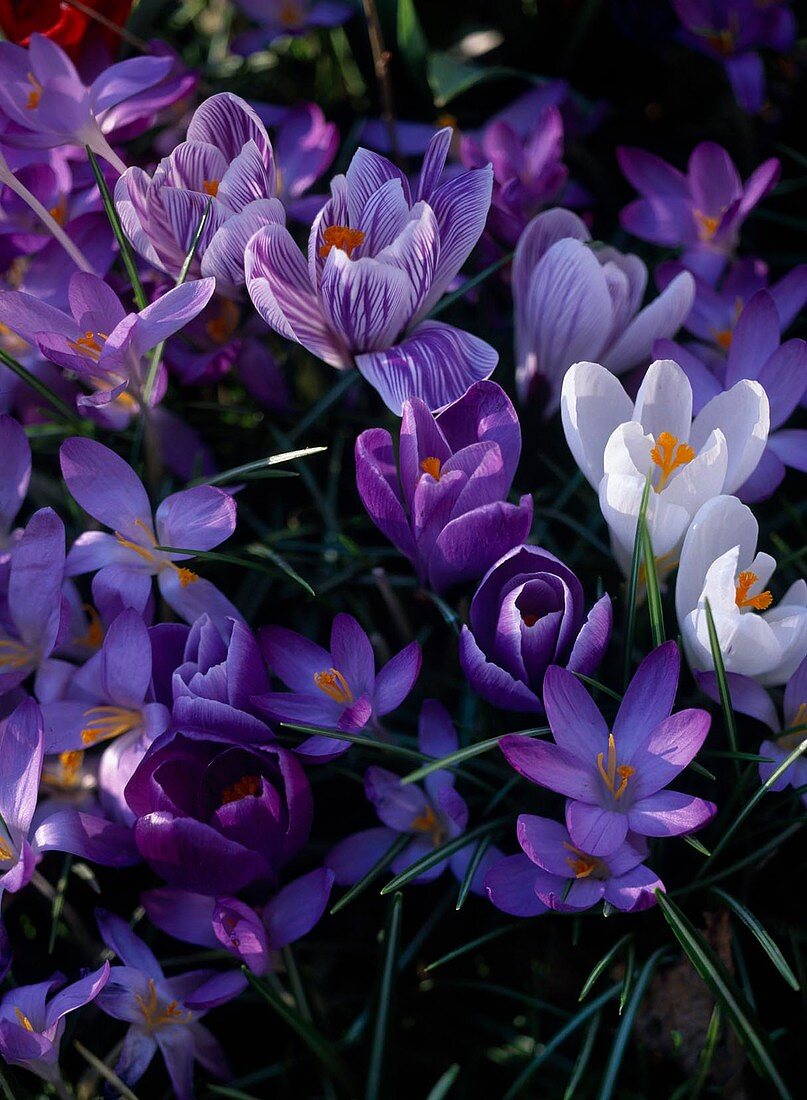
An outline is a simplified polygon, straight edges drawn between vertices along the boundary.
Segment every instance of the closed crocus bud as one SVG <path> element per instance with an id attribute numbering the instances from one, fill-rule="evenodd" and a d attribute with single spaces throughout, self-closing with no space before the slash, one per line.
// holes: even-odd
<path id="1" fill-rule="evenodd" d="M 545 672 L 550 664 L 560 664 L 574 672 L 589 674 L 599 665 L 610 638 L 612 622 L 611 598 L 605 594 L 585 617 L 583 588 L 575 574 L 549 552 L 537 547 L 520 546 L 502 557 L 485 575 L 470 605 L 470 626 L 464 626 L 460 639 L 460 660 L 465 677 L 480 696 L 499 708 L 524 712 L 544 712 L 541 696 Z"/>
<path id="2" fill-rule="evenodd" d="M 294 755 L 273 745 L 256 748 L 190 733 L 169 733 L 159 740 L 135 772 L 126 789 L 126 799 L 136 818 L 134 832 L 136 844 L 144 859 L 169 884 L 209 896 L 232 894 L 251 886 L 266 889 L 276 883 L 280 868 L 306 844 L 312 819 L 312 797 L 307 778 Z"/>
<path id="3" fill-rule="evenodd" d="M 532 522 L 532 498 L 525 494 L 516 505 L 506 502 L 521 452 L 521 433 L 517 415 L 507 395 L 495 382 L 483 381 L 473 385 L 463 396 L 435 417 L 424 402 L 414 397 L 404 403 L 400 435 L 399 461 L 396 468 L 392 437 L 382 428 L 362 432 L 356 443 L 357 488 L 371 520 L 416 567 L 421 582 L 440 594 L 456 584 L 482 576 L 498 557 L 525 541 Z"/>

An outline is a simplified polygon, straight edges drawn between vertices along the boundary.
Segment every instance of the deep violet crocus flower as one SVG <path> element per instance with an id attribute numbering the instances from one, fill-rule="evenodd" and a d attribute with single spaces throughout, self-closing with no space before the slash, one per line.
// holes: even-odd
<path id="1" fill-rule="evenodd" d="M 621 210 L 620 221 L 624 228 L 639 238 L 667 247 L 679 247 L 684 250 L 682 260 L 684 266 L 711 282 L 718 278 L 737 245 L 741 225 L 750 212 L 774 187 L 779 178 L 780 162 L 774 157 L 761 164 L 744 183 L 727 151 L 714 142 L 701 142 L 691 153 L 686 174 L 654 155 L 639 149 L 623 147 L 616 151 L 622 172 L 642 196 Z"/>
<path id="2" fill-rule="evenodd" d="M 62 473 L 68 489 L 79 505 L 100 523 L 113 529 L 114 534 L 92 530 L 80 535 L 71 548 L 65 565 L 68 577 L 98 570 L 93 583 L 94 603 L 111 619 L 115 616 L 106 609 L 131 607 L 142 614 L 149 603 L 152 589 L 151 578 L 156 576 L 161 595 L 180 616 L 191 622 L 205 612 L 222 624 L 228 618 L 241 618 L 237 610 L 216 587 L 186 567 L 190 555 L 158 550 L 159 545 L 206 551 L 212 549 L 234 532 L 236 521 L 236 506 L 232 496 L 212 486 L 199 486 L 174 493 L 161 502 L 154 516 L 145 488 L 133 469 L 117 454 L 100 443 L 84 438 L 71 438 L 62 445 L 60 452 Z"/>
<path id="3" fill-rule="evenodd" d="M 606 857 L 590 854 L 575 843 L 564 825 L 549 819 L 529 814 L 521 814 L 517 823 L 517 837 L 524 854 L 506 857 L 491 867 L 485 879 L 486 892 L 494 905 L 505 912 L 517 916 L 536 916 L 549 909 L 562 912 L 574 912 L 589 908 L 601 900 L 625 913 L 644 910 L 656 904 L 655 890 L 664 890 L 663 884 L 644 862 L 649 850 L 643 837 L 629 833 L 617 848 Z"/>
<path id="4" fill-rule="evenodd" d="M 64 985 L 64 978 L 58 974 L 46 981 L 29 985 L 18 986 L 6 992 L 0 1002 L 0 1055 L 8 1064 L 20 1066 L 52 1084 L 60 1084 L 59 1049 L 65 1026 L 65 1017 L 96 999 L 107 984 L 110 973 L 109 963 L 105 961 L 101 967 L 69 985 Z"/>
<path id="5" fill-rule="evenodd" d="M 489 377 L 497 363 L 496 351 L 480 339 L 443 323 L 424 319 L 456 276 L 483 231 L 490 203 L 492 176 L 491 166 L 458 173 L 441 182 L 453 131 L 447 127 L 436 134 L 428 146 L 414 195 L 408 177 L 386 158 L 360 147 L 344 175 L 332 179 L 331 196 L 311 226 L 307 261 L 285 227 L 273 224 L 261 230 L 248 243 L 245 262 L 247 288 L 257 311 L 273 329 L 338 369 L 356 368 L 375 387 L 388 407 L 399 415 L 404 400 L 415 395 L 436 410 L 459 398 L 473 382 Z"/>
<path id="6" fill-rule="evenodd" d="M 487 571 L 471 602 L 469 624 L 463 627 L 458 646 L 462 671 L 476 693 L 493 705 L 508 710 L 543 713 L 541 693 L 545 672 L 552 663 L 563 662 L 571 671 L 590 675 L 600 663 L 610 638 L 612 618 L 610 597 L 603 595 L 586 617 L 582 585 L 575 574 L 549 552 L 535 546 L 521 546 L 507 553 Z"/>
<path id="7" fill-rule="evenodd" d="M 0 454 L 2 458 L 2 469 L 0 473 L 0 578 L 2 578 L 3 570 L 21 533 L 14 530 L 14 521 L 27 494 L 31 473 L 31 451 L 24 429 L 9 415 L 0 415 Z"/>
<path id="8" fill-rule="evenodd" d="M 372 521 L 416 567 L 420 581 L 439 593 L 460 582 L 480 577 L 501 555 L 526 540 L 532 521 L 532 497 L 524 494 L 517 505 L 506 501 L 521 453 L 521 431 L 516 412 L 502 388 L 488 380 L 475 384 L 436 418 L 418 397 L 403 404 L 397 470 L 392 437 L 384 428 L 364 431 L 355 442 L 358 493 Z"/>
<path id="9" fill-rule="evenodd" d="M 345 0 L 235 0 L 238 7 L 259 26 L 236 37 L 232 46 L 234 52 L 245 57 L 267 48 L 278 38 L 302 35 L 319 28 L 331 28 L 342 24 L 355 13 L 355 7 Z"/>
<path id="10" fill-rule="evenodd" d="M 624 843 L 629 831 L 644 836 L 671 836 L 689 833 L 705 825 L 717 810 L 712 802 L 665 788 L 688 765 L 703 744 L 711 721 L 707 711 L 690 709 L 671 714 L 678 683 L 680 659 L 676 642 L 668 642 L 651 652 L 639 666 L 623 698 L 611 729 L 581 682 L 571 672 L 553 665 L 544 678 L 544 705 L 555 744 L 509 735 L 499 743 L 510 765 L 533 782 L 567 796 L 566 823 L 573 843 L 588 854 L 608 857 Z"/>
<path id="11" fill-rule="evenodd" d="M 376 673 L 373 649 L 368 635 L 351 615 L 340 612 L 333 621 L 329 652 L 301 635 L 282 627 L 268 626 L 259 631 L 259 642 L 269 668 L 292 691 L 270 692 L 252 700 L 259 709 L 276 721 L 318 726 L 336 731 L 356 733 L 369 726 L 372 731 L 380 718 L 396 709 L 410 693 L 419 673 L 422 659 L 420 645 L 411 642 Z M 348 750 L 350 742 L 314 734 L 297 748 L 299 754 L 325 761 Z"/>
<path id="12" fill-rule="evenodd" d="M 190 971 L 167 978 L 151 950 L 120 917 L 98 910 L 96 919 L 104 941 L 124 964 L 110 968 L 109 979 L 98 1000 L 99 1007 L 110 1016 L 129 1024 L 114 1071 L 126 1085 L 133 1087 L 145 1072 L 158 1050 L 163 1057 L 177 1100 L 194 1100 L 193 1065 L 195 1060 L 216 1077 L 225 1078 L 229 1070 L 224 1054 L 215 1038 L 199 1020 L 209 1009 L 224 1004 L 243 991 L 247 982 L 241 972 L 218 972 L 209 969 Z"/>

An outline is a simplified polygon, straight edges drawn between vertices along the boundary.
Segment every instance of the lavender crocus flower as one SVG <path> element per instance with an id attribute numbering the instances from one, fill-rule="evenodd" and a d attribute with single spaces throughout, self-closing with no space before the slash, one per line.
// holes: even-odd
<path id="1" fill-rule="evenodd" d="M 181 616 L 191 623 L 204 612 L 223 625 L 226 618 L 241 618 L 237 610 L 216 587 L 187 568 L 188 555 L 159 550 L 160 545 L 205 551 L 213 548 L 233 533 L 236 521 L 236 505 L 231 495 L 211 486 L 200 486 L 174 493 L 163 500 L 154 515 L 144 486 L 132 468 L 117 454 L 101 444 L 85 438 L 71 438 L 62 445 L 60 453 L 62 473 L 68 489 L 79 505 L 99 522 L 112 529 L 114 534 L 91 530 L 78 537 L 67 556 L 66 570 L 68 577 L 98 571 L 92 584 L 95 603 L 110 620 L 122 607 L 131 607 L 142 614 L 148 605 L 152 589 L 151 578 L 156 576 L 161 596 Z"/>
<path id="2" fill-rule="evenodd" d="M 622 172 L 642 196 L 621 210 L 620 221 L 625 229 L 642 239 L 667 247 L 679 247 L 684 250 L 682 260 L 685 267 L 711 282 L 719 277 L 737 245 L 740 227 L 753 208 L 768 194 L 778 181 L 781 163 L 773 157 L 759 166 L 744 183 L 726 150 L 712 142 L 701 142 L 690 156 L 686 175 L 657 156 L 635 148 L 619 148 L 617 155 Z"/>
<path id="3" fill-rule="evenodd" d="M 532 523 L 532 497 L 524 494 L 517 505 L 506 502 L 521 452 L 521 432 L 516 412 L 504 391 L 492 381 L 478 382 L 436 418 L 417 397 L 403 403 L 397 470 L 392 438 L 385 429 L 368 429 L 356 441 L 357 489 L 372 521 L 416 567 L 420 581 L 439 593 L 456 584 L 481 576 L 502 554 L 525 541 Z"/>
<path id="4" fill-rule="evenodd" d="M 59 975 L 40 983 L 18 986 L 6 992 L 0 1003 L 0 1055 L 8 1064 L 20 1066 L 52 1084 L 60 1085 L 62 1080 L 59 1068 L 59 1049 L 65 1028 L 65 1017 L 95 1000 L 107 984 L 110 973 L 109 963 L 105 962 L 101 967 L 77 981 L 65 986 L 63 977 Z"/>
<path id="5" fill-rule="evenodd" d="M 210 211 L 190 268 L 191 277 L 216 276 L 219 290 L 234 295 L 244 280 L 244 250 L 248 240 L 261 226 L 285 224 L 283 205 L 276 198 L 276 174 L 273 149 L 261 120 L 247 102 L 228 92 L 211 96 L 195 111 L 188 128 L 186 140 L 162 160 L 151 177 L 137 166 L 126 171 L 116 185 L 115 202 L 123 227 L 138 253 L 155 267 L 176 277 L 181 270 L 208 207 Z"/>
<path id="6" fill-rule="evenodd" d="M 21 534 L 13 525 L 20 508 L 27 494 L 31 471 L 31 452 L 25 431 L 10 415 L 0 415 L 0 454 L 3 460 L 3 467 L 0 471 L 0 589 L 6 588 L 2 580 L 6 565 Z"/>
<path id="7" fill-rule="evenodd" d="M 647 281 L 647 269 L 639 257 L 610 248 L 592 249 L 590 233 L 580 218 L 567 210 L 555 209 L 536 216 L 523 233 L 516 249 L 513 270 L 517 383 L 521 399 L 542 402 L 545 416 L 557 411 L 563 378 L 568 368 L 580 360 L 596 361 L 618 375 L 649 360 L 654 339 L 674 334 L 686 318 L 694 298 L 694 283 L 690 274 L 682 272 L 648 306 L 640 309 Z"/>
<path id="8" fill-rule="evenodd" d="M 607 856 L 619 849 L 630 832 L 646 836 L 670 836 L 693 832 L 706 824 L 716 812 L 715 804 L 665 787 L 688 765 L 702 745 L 711 721 L 707 711 L 692 709 L 671 714 L 678 682 L 680 659 L 676 642 L 668 642 L 654 650 L 639 666 L 625 694 L 613 723 L 613 733 L 584 686 L 571 672 L 553 665 L 544 679 L 544 704 L 555 745 L 512 735 L 502 739 L 500 746 L 510 765 L 533 782 L 567 796 L 566 823 L 574 845 L 592 855 Z"/>
<path id="9" fill-rule="evenodd" d="M 582 585 L 574 573 L 550 553 L 538 547 L 523 546 L 510 551 L 488 570 L 471 601 L 469 626 L 463 627 L 458 648 L 462 669 L 472 688 L 492 705 L 508 710 L 542 713 L 544 708 L 541 697 L 544 676 L 550 664 L 562 662 L 572 671 L 590 675 L 600 663 L 610 638 L 612 621 L 611 599 L 606 595 L 597 602 L 586 617 Z"/>
<path id="10" fill-rule="evenodd" d="M 287 229 L 279 225 L 266 226 L 248 242 L 245 264 L 247 288 L 258 313 L 276 332 L 298 343 L 329 364 L 342 370 L 355 365 L 393 412 L 400 413 L 404 399 L 416 396 L 436 410 L 459 398 L 473 382 L 489 377 L 497 362 L 497 352 L 476 337 L 445 324 L 424 319 L 458 273 L 483 231 L 490 203 L 493 171 L 488 167 L 460 173 L 440 183 L 453 132 L 448 127 L 434 136 L 427 149 L 414 197 L 407 176 L 386 158 L 362 148 L 356 152 L 345 176 L 338 176 L 331 182 L 331 196 L 310 229 L 307 263 Z"/>
<path id="11" fill-rule="evenodd" d="M 129 1024 L 114 1071 L 125 1084 L 134 1087 L 145 1072 L 158 1050 L 162 1054 L 177 1100 L 194 1100 L 193 1065 L 195 1060 L 216 1077 L 225 1078 L 230 1069 L 215 1037 L 199 1021 L 208 1010 L 229 1001 L 243 991 L 247 982 L 241 972 L 192 971 L 166 978 L 154 954 L 120 917 L 97 910 L 96 917 L 104 942 L 124 964 L 110 968 L 108 981 L 98 1000 L 98 1005 L 106 1014 Z"/>
<path id="12" fill-rule="evenodd" d="M 272 692 L 254 697 L 253 704 L 276 721 L 314 725 L 337 731 L 356 733 L 368 726 L 372 729 L 381 717 L 396 709 L 409 694 L 419 673 L 422 660 L 420 646 L 415 642 L 410 643 L 376 673 L 373 649 L 368 635 L 350 614 L 340 613 L 334 618 L 328 651 L 301 635 L 282 627 L 268 626 L 259 632 L 259 641 L 269 669 L 292 690 L 288 692 Z M 315 734 L 297 747 L 298 754 L 324 762 L 347 751 L 351 743 Z"/>
<path id="13" fill-rule="evenodd" d="M 560 823 L 530 814 L 523 814 L 518 817 L 517 837 L 524 854 L 506 857 L 489 869 L 485 883 L 487 895 L 497 908 L 515 916 L 535 916 L 549 909 L 562 912 L 575 912 L 592 907 L 601 900 L 623 912 L 641 911 L 656 905 L 655 890 L 664 890 L 663 882 L 643 862 L 649 852 L 644 838 L 631 833 L 606 857 L 588 852 L 575 843 L 568 830 Z"/>
<path id="14" fill-rule="evenodd" d="M 268 47 L 278 38 L 301 35 L 313 30 L 338 26 L 350 18 L 355 12 L 354 6 L 344 0 L 236 0 L 238 7 L 258 24 L 257 28 L 237 36 L 232 45 L 233 52 L 247 57 Z"/>

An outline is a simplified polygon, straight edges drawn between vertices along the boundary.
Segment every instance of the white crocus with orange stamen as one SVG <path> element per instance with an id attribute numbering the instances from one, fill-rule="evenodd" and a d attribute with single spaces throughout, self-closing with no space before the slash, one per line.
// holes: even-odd
<path id="1" fill-rule="evenodd" d="M 683 539 L 695 513 L 707 501 L 720 494 L 735 491 L 755 469 L 766 445 L 770 420 L 768 397 L 760 383 L 744 380 L 712 399 L 693 420 L 691 386 L 683 370 L 672 360 L 659 360 L 650 365 L 634 402 L 609 370 L 593 362 L 572 365 L 564 380 L 561 402 L 562 418 L 567 441 L 578 465 L 599 495 L 601 509 L 609 527 L 614 554 L 625 573 L 629 571 L 643 493 L 648 477 L 653 490 L 649 495 L 646 517 L 655 555 L 664 573 L 675 567 Z"/>
<path id="2" fill-rule="evenodd" d="M 764 552 L 757 553 L 758 525 L 750 509 L 732 496 L 720 496 L 706 503 L 698 512 L 686 536 L 682 550 L 676 589 L 676 610 L 686 653 L 693 670 L 714 669 L 705 604 L 709 602 L 726 671 L 750 677 L 765 685 L 785 684 L 807 654 L 807 583 L 802 579 L 791 585 L 777 605 L 768 586 L 776 566 L 776 560 Z"/>

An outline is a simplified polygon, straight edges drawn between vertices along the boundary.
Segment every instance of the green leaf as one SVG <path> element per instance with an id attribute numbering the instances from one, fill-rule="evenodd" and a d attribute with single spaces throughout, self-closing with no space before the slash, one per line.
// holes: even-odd
<path id="1" fill-rule="evenodd" d="M 426 1100 L 444 1100 L 460 1073 L 461 1067 L 458 1063 L 453 1063 L 441 1076 L 427 1095 Z"/>
<path id="2" fill-rule="evenodd" d="M 795 991 L 799 991 L 800 987 L 798 980 L 785 959 L 780 949 L 767 931 L 755 916 L 743 904 L 720 888 L 713 888 L 712 892 L 723 900 L 756 938 L 783 978 Z"/>
<path id="3" fill-rule="evenodd" d="M 66 892 L 73 858 L 71 854 L 66 854 L 63 861 L 62 870 L 56 885 L 51 904 L 51 927 L 48 946 L 48 953 L 52 955 L 57 935 L 59 922 L 64 908 Z"/>
<path id="4" fill-rule="evenodd" d="M 430 973 L 448 963 L 472 951 L 486 943 L 517 929 L 524 927 L 524 919 L 510 924 L 498 927 L 447 953 L 424 967 L 424 973 Z"/>
<path id="5" fill-rule="evenodd" d="M 357 370 L 347 370 L 339 379 L 313 407 L 303 416 L 297 422 L 289 432 L 287 437 L 289 441 L 293 442 L 306 432 L 305 431 L 320 419 L 324 412 L 334 404 L 362 377 Z"/>
<path id="6" fill-rule="evenodd" d="M 397 837 L 390 846 L 363 877 L 353 884 L 350 888 L 333 906 L 330 911 L 333 916 L 349 904 L 375 881 L 381 873 L 411 842 L 411 835 L 404 833 Z"/>
<path id="7" fill-rule="evenodd" d="M 387 1033 L 394 983 L 397 971 L 397 959 L 400 941 L 401 919 L 403 896 L 397 892 L 391 899 L 384 937 L 384 953 L 375 1016 L 375 1025 L 373 1033 L 365 1094 L 365 1100 L 377 1100 L 382 1095 L 381 1088 Z"/>
<path id="8" fill-rule="evenodd" d="M 139 1100 L 136 1095 L 114 1072 L 106 1063 L 81 1044 L 78 1040 L 74 1040 L 73 1045 L 82 1056 L 96 1071 L 102 1077 L 117 1090 L 123 1100 Z"/>
<path id="9" fill-rule="evenodd" d="M 673 901 L 658 889 L 656 895 L 661 912 L 696 970 L 705 982 L 727 1016 L 757 1071 L 768 1079 L 783 1100 L 790 1100 L 791 1095 L 777 1068 L 775 1057 L 769 1047 L 767 1037 L 753 1018 L 752 1013 L 723 964 L 712 948 Z"/>
<path id="10" fill-rule="evenodd" d="M 481 83 L 496 80 L 518 78 L 537 84 L 539 78 L 533 75 L 517 69 L 500 66 L 480 66 L 456 58 L 448 53 L 436 51 L 428 56 L 428 80 L 434 94 L 434 99 L 436 107 L 444 107 L 452 100 Z"/>
<path id="11" fill-rule="evenodd" d="M 591 677 L 574 670 L 570 670 L 581 682 L 594 689 L 602 692 L 618 702 L 622 702 L 623 695 L 597 680 Z"/>
<path id="12" fill-rule="evenodd" d="M 87 426 L 67 404 L 45 383 L 4 350 L 0 348 L 0 361 L 14 373 L 19 378 L 47 401 L 54 409 L 58 411 L 75 430 L 82 434 L 86 434 Z"/>
<path id="13" fill-rule="evenodd" d="M 397 875 L 381 889 L 381 894 L 385 895 L 396 891 L 418 876 L 479 838 L 497 830 L 506 822 L 510 820 L 509 816 L 505 816 L 483 823 L 474 829 L 459 836 L 435 848 L 431 852 L 417 860 L 404 871 Z"/>
<path id="14" fill-rule="evenodd" d="M 327 446 L 313 446 L 275 455 L 232 468 L 207 478 L 198 478 L 188 483 L 188 487 L 199 485 L 220 485 L 229 481 L 242 479 L 246 475 L 283 463 L 327 451 Z"/>
<path id="15" fill-rule="evenodd" d="M 666 639 L 664 624 L 663 611 L 655 559 L 651 540 L 644 513 L 639 518 L 647 595 L 648 611 L 650 620 L 653 643 L 655 647 L 662 645 Z"/>
<path id="16" fill-rule="evenodd" d="M 620 1016 L 623 1012 L 632 988 L 634 968 L 635 966 L 635 951 L 632 941 L 628 946 L 627 957 L 624 976 L 620 995 L 618 1011 Z"/>
<path id="17" fill-rule="evenodd" d="M 682 839 L 691 847 L 703 855 L 709 857 L 711 853 L 709 851 L 695 836 L 683 835 Z"/>
<path id="18" fill-rule="evenodd" d="M 627 616 L 625 633 L 623 678 L 624 688 L 629 684 L 632 661 L 639 583 L 640 568 L 643 552 L 641 534 L 641 529 L 646 513 L 651 489 L 650 476 L 648 475 L 641 500 L 632 555 L 627 597 Z"/>
<path id="19" fill-rule="evenodd" d="M 612 1095 L 626 1047 L 630 1039 L 635 1019 L 646 990 L 655 969 L 667 948 L 662 946 L 654 952 L 647 961 L 640 972 L 625 1010 L 621 1017 L 598 1096 L 598 1100 L 609 1100 Z"/>
<path id="20" fill-rule="evenodd" d="M 716 1004 L 711 1015 L 704 1044 L 699 1055 L 698 1062 L 695 1073 L 691 1081 L 684 1083 L 673 1095 L 669 1100 L 696 1100 L 701 1094 L 707 1082 L 721 1030 L 722 1015 L 720 1006 Z"/>
<path id="21" fill-rule="evenodd" d="M 284 557 L 263 543 L 251 543 L 245 548 L 256 557 L 261 557 L 270 561 L 282 572 L 307 592 L 312 597 L 317 596 L 314 588 L 288 563 Z"/>
<path id="22" fill-rule="evenodd" d="M 595 965 L 582 987 L 578 999 L 579 1003 L 585 999 L 595 983 L 602 974 L 613 962 L 621 950 L 628 942 L 632 940 L 632 933 L 627 933 L 618 940 Z"/>
<path id="23" fill-rule="evenodd" d="M 303 733 L 322 736 L 337 740 L 344 741 L 411 759 L 421 760 L 430 759 L 418 751 L 396 743 L 377 739 L 369 736 L 348 733 L 304 724 L 281 721 L 279 725 L 284 728 Z"/>
<path id="24" fill-rule="evenodd" d="M 93 174 L 101 195 L 103 206 L 120 249 L 121 257 L 129 277 L 134 297 L 138 310 L 144 309 L 148 304 L 148 300 L 141 282 L 130 243 L 123 230 L 122 225 L 103 173 L 99 165 L 95 154 L 88 145 L 85 148 Z"/>
<path id="25" fill-rule="evenodd" d="M 497 747 L 503 736 L 513 736 L 517 734 L 507 735 L 502 734 L 464 747 L 442 758 L 433 760 L 403 777 L 400 782 L 404 785 L 419 781 L 436 770 L 453 768 L 458 764 L 486 752 L 490 749 Z M 550 732 L 549 726 L 521 732 L 525 736 L 543 736 Z"/>
<path id="26" fill-rule="evenodd" d="M 573 1100 L 578 1094 L 577 1090 L 585 1072 L 592 1053 L 601 1022 L 602 1016 L 598 1011 L 593 1017 L 588 1027 L 575 1064 L 572 1075 L 565 1091 L 563 1100 Z"/>
<path id="27" fill-rule="evenodd" d="M 397 0 L 397 21 L 396 34 L 399 52 L 405 61 L 408 72 L 415 77 L 425 73 L 429 48 L 413 0 Z"/>
<path id="28" fill-rule="evenodd" d="M 736 754 L 738 750 L 738 738 L 736 720 L 733 709 L 726 673 L 719 641 L 709 600 L 705 599 L 705 608 L 710 647 L 717 681 L 720 700 L 727 732 L 732 751 Z M 736 764 L 737 773 L 739 776 L 739 765 Z"/>
<path id="29" fill-rule="evenodd" d="M 478 843 L 469 861 L 460 886 L 455 907 L 456 911 L 460 910 L 464 904 L 470 891 L 475 876 L 480 864 L 492 841 L 492 836 L 482 837 Z"/>

